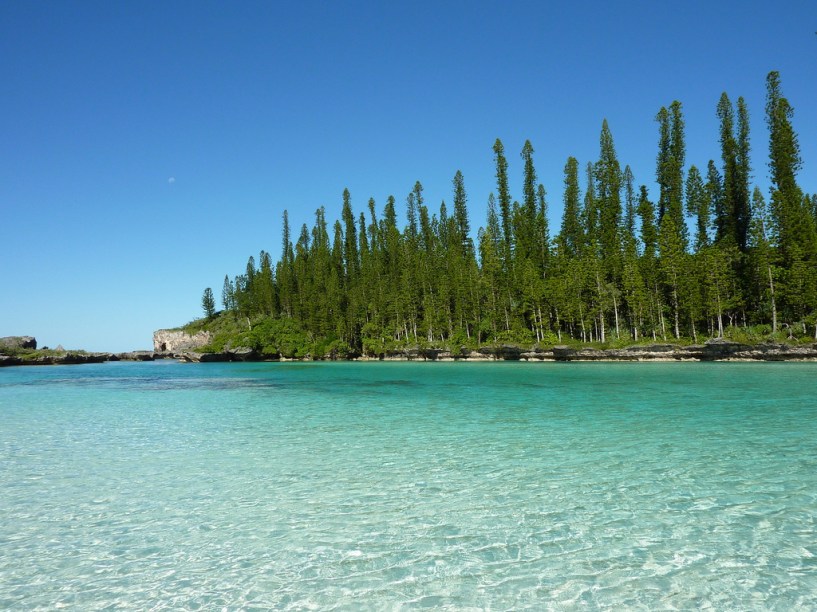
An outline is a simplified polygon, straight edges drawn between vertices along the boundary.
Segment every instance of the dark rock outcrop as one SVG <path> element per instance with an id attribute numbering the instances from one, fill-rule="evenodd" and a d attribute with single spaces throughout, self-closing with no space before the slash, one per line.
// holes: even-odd
<path id="1" fill-rule="evenodd" d="M 35 338 L 31 336 L 11 336 L 0 338 L 0 348 L 23 349 L 37 349 L 37 342 Z"/>
<path id="2" fill-rule="evenodd" d="M 252 349 L 245 347 L 236 347 L 238 348 L 212 353 L 202 353 L 191 351 L 185 351 L 176 355 L 177 358 L 183 361 L 193 363 L 221 362 L 244 361 L 260 361 L 272 359 L 276 359 L 278 356 L 269 356 L 261 355 Z"/>
<path id="3" fill-rule="evenodd" d="M 21 365 L 22 360 L 17 357 L 4 355 L 0 354 L 0 367 L 4 366 L 8 366 Z"/>
<path id="4" fill-rule="evenodd" d="M 92 363 L 102 363 L 110 360 L 113 355 L 110 353 L 93 353 L 73 352 L 69 351 L 64 353 L 35 355 L 31 358 L 22 360 L 21 365 L 70 365 Z"/>
<path id="5" fill-rule="evenodd" d="M 158 358 L 163 358 L 164 354 L 158 354 L 152 351 L 130 351 L 128 352 L 118 353 L 114 355 L 112 360 L 141 361 L 152 361 Z"/>

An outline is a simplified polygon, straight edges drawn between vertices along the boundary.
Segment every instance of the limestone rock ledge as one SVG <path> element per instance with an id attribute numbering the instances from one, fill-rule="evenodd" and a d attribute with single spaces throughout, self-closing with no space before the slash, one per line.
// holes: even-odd
<path id="1" fill-rule="evenodd" d="M 777 344 L 768 344 L 748 345 L 722 340 L 711 340 L 702 345 L 677 346 L 666 344 L 660 344 L 637 346 L 615 349 L 572 348 L 564 346 L 553 347 L 553 358 L 557 361 L 731 361 L 780 361 L 817 360 L 817 344 L 796 346 Z"/>
<path id="2" fill-rule="evenodd" d="M 154 351 L 157 353 L 180 353 L 193 350 L 209 344 L 212 339 L 210 332 L 206 331 L 200 331 L 192 335 L 180 330 L 171 330 L 161 329 L 154 332 L 153 339 Z"/>

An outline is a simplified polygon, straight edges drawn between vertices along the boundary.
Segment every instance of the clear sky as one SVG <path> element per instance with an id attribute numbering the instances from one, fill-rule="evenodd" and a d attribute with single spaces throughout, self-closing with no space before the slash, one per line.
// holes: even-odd
<path id="1" fill-rule="evenodd" d="M 751 116 L 754 181 L 768 192 L 767 134 L 764 122 L 765 77 L 770 70 L 780 71 L 783 92 L 792 104 L 804 162 L 800 178 L 805 191 L 817 192 L 817 1 L 608 2 L 439 2 L 124 2 L 120 1 L 0 2 L 0 213 L 3 253 L 0 263 L 0 335 L 35 335 L 41 345 L 119 351 L 151 347 L 153 329 L 177 326 L 201 315 L 201 294 L 208 285 L 219 299 L 225 274 L 241 274 L 249 257 L 267 249 L 277 260 L 281 247 L 281 216 L 287 208 L 296 238 L 302 223 L 312 224 L 315 209 L 324 205 L 330 222 L 339 217 L 343 188 L 349 187 L 357 214 L 373 196 L 379 211 L 391 193 L 402 207 L 416 180 L 422 181 L 428 207 L 451 201 L 451 181 L 458 168 L 465 175 L 472 229 L 484 224 L 487 197 L 494 188 L 493 142 L 501 137 L 510 165 L 512 195 L 521 198 L 521 147 L 530 138 L 539 179 L 547 189 L 554 232 L 560 222 L 564 163 L 571 154 L 583 164 L 597 158 L 602 120 L 607 117 L 622 165 L 630 164 L 638 182 L 654 189 L 658 109 L 676 99 L 682 101 L 687 125 L 687 163 L 702 167 L 720 155 L 715 107 L 722 92 L 746 98 Z"/>

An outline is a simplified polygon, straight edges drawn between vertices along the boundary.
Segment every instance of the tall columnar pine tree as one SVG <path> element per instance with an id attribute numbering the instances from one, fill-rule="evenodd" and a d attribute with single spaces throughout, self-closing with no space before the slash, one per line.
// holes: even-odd
<path id="1" fill-rule="evenodd" d="M 546 191 L 544 186 L 540 183 L 537 188 L 537 202 L 536 237 L 537 251 L 539 258 L 539 265 L 542 276 L 546 278 L 548 263 L 550 256 L 550 234 L 548 216 L 548 207 L 546 199 Z"/>
<path id="2" fill-rule="evenodd" d="M 264 315 L 271 316 L 276 312 L 276 295 L 273 276 L 271 256 L 267 252 L 262 250 L 259 256 L 260 267 L 255 279 L 255 289 L 257 306 Z M 304 231 L 306 230 L 306 226 L 304 226 Z"/>
<path id="3" fill-rule="evenodd" d="M 358 248 L 357 231 L 354 214 L 352 210 L 350 193 L 348 189 L 344 189 L 343 196 L 342 212 L 344 244 L 344 265 L 346 282 L 351 288 L 357 280 L 360 265 Z"/>
<path id="4" fill-rule="evenodd" d="M 622 215 L 621 194 L 621 186 L 622 174 L 616 154 L 612 136 L 606 118 L 602 125 L 600 140 L 600 155 L 591 172 L 588 166 L 588 188 L 586 194 L 587 229 L 593 243 L 598 265 L 594 265 L 594 272 L 599 314 L 598 329 L 600 337 L 604 341 L 606 326 L 605 318 L 608 307 L 612 306 L 614 324 L 617 338 L 620 334 L 619 317 L 619 302 L 618 298 L 622 264 L 621 241 L 621 219 Z"/>
<path id="5" fill-rule="evenodd" d="M 737 161 L 736 165 L 737 175 L 735 212 L 738 248 L 745 252 L 748 240 L 748 236 L 752 210 L 750 189 L 751 171 L 750 152 L 749 115 L 747 106 L 743 97 L 739 97 L 737 101 L 737 135 L 736 139 L 737 151 Z"/>
<path id="6" fill-rule="evenodd" d="M 233 283 L 229 277 L 229 275 L 225 275 L 222 292 L 222 306 L 225 311 L 231 311 L 234 309 L 235 299 L 235 291 Z"/>
<path id="7" fill-rule="evenodd" d="M 501 249 L 505 271 L 510 269 L 514 238 L 511 214 L 511 199 L 508 180 L 508 164 L 504 154 L 504 148 L 501 140 L 497 138 L 493 148 L 495 156 L 497 188 L 497 193 L 502 232 L 501 235 L 502 245 Z"/>
<path id="8" fill-rule="evenodd" d="M 657 267 L 659 233 L 656 224 L 656 212 L 654 203 L 650 200 L 646 186 L 640 186 L 637 213 L 640 219 L 641 237 L 643 249 L 641 273 L 645 283 L 649 297 L 648 324 L 647 332 L 655 339 L 659 330 L 663 339 L 666 335 L 663 312 L 663 301 L 659 285 L 659 275 Z"/>
<path id="9" fill-rule="evenodd" d="M 623 228 L 623 237 L 622 239 L 625 246 L 632 241 L 634 248 L 636 245 L 636 209 L 637 205 L 635 189 L 634 185 L 635 181 L 631 168 L 627 164 L 623 174 L 625 202 L 624 211 Z"/>
<path id="10" fill-rule="evenodd" d="M 484 314 L 480 328 L 480 340 L 490 339 L 494 341 L 498 338 L 502 293 L 502 257 L 501 250 L 502 240 L 500 224 L 498 217 L 494 195 L 490 193 L 488 201 L 488 210 L 486 227 L 478 232 L 481 268 L 483 304 L 481 309 Z"/>
<path id="11" fill-rule="evenodd" d="M 589 249 L 594 257 L 598 257 L 599 249 L 599 214 L 595 183 L 594 164 L 588 161 L 585 167 L 586 187 L 582 211 L 582 219 L 584 227 L 585 243 L 586 248 Z"/>
<path id="12" fill-rule="evenodd" d="M 621 219 L 622 215 L 621 192 L 622 173 L 616 154 L 612 136 L 606 119 L 603 120 L 600 138 L 600 157 L 596 164 L 594 173 L 599 215 L 598 219 L 599 251 L 608 280 L 615 281 L 620 272 L 621 240 Z"/>
<path id="13" fill-rule="evenodd" d="M 523 186 L 523 202 L 513 224 L 513 233 L 516 239 L 516 250 L 514 255 L 516 261 L 531 260 L 535 261 L 537 257 L 537 244 L 538 240 L 537 231 L 536 174 L 533 162 L 533 154 L 534 150 L 529 140 L 525 141 L 521 154 L 524 163 Z"/>
<path id="14" fill-rule="evenodd" d="M 462 174 L 458 169 L 453 180 L 453 189 L 454 212 L 449 235 L 450 242 L 449 255 L 452 261 L 452 268 L 456 319 L 459 323 L 459 327 L 464 333 L 469 341 L 479 325 L 479 293 L 478 272 L 473 241 L 470 235 L 470 225 L 467 207 L 467 195 Z"/>
<path id="15" fill-rule="evenodd" d="M 697 338 L 697 329 L 695 325 L 695 320 L 706 316 L 709 291 L 708 276 L 713 249 L 710 248 L 710 240 L 709 235 L 711 200 L 702 176 L 696 166 L 692 165 L 689 169 L 685 186 L 686 199 L 685 204 L 686 214 L 695 220 L 695 234 L 693 244 L 694 254 L 688 257 L 690 267 L 688 272 L 692 277 L 692 281 L 688 285 L 692 324 L 693 336 Z"/>
<path id="16" fill-rule="evenodd" d="M 564 208 L 560 233 L 557 239 L 558 247 L 562 255 L 571 258 L 577 257 L 584 245 L 584 233 L 581 220 L 581 198 L 578 174 L 578 160 L 574 157 L 569 157 L 564 168 L 564 189 L 563 204 Z"/>
<path id="17" fill-rule="evenodd" d="M 777 332 L 778 325 L 775 292 L 775 279 L 778 275 L 778 271 L 775 265 L 776 257 L 769 238 L 769 212 L 764 198 L 759 188 L 755 187 L 752 200 L 752 214 L 749 238 L 751 247 L 750 254 L 756 298 L 755 311 L 763 315 L 768 314 L 771 321 L 773 334 Z"/>
<path id="18" fill-rule="evenodd" d="M 670 126 L 669 113 L 666 107 L 662 107 L 659 111 L 655 118 L 659 125 L 659 138 L 658 153 L 656 163 L 656 179 L 659 189 L 659 194 L 657 220 L 659 224 L 663 218 L 671 188 L 668 167 L 669 161 L 671 157 L 670 138 Z"/>
<path id="19" fill-rule="evenodd" d="M 204 290 L 202 297 L 202 307 L 204 314 L 207 319 L 212 319 L 215 314 L 215 301 L 211 287 L 209 287 Z"/>
<path id="20" fill-rule="evenodd" d="M 293 317 L 293 307 L 296 289 L 293 264 L 294 264 L 294 254 L 291 237 L 288 214 L 287 209 L 283 213 L 282 246 L 282 255 L 277 265 L 276 274 L 279 286 L 279 299 L 282 316 Z"/>
<path id="21" fill-rule="evenodd" d="M 689 169 L 686 184 L 686 213 L 695 220 L 694 249 L 697 253 L 709 245 L 709 236 L 711 201 L 710 196 L 697 167 L 693 164 Z"/>
<path id="22" fill-rule="evenodd" d="M 679 101 L 674 101 L 668 109 L 662 107 L 656 118 L 659 123 L 659 151 L 657 167 L 657 182 L 660 188 L 659 205 L 659 241 L 660 263 L 667 299 L 671 307 L 674 326 L 673 330 L 676 338 L 680 337 L 680 326 L 683 303 L 685 297 L 682 284 L 687 278 L 686 273 L 687 229 L 683 214 L 683 167 L 685 156 L 684 124 Z"/>
<path id="23" fill-rule="evenodd" d="M 546 276 L 547 261 L 549 256 L 549 243 L 546 196 L 544 186 L 538 184 L 532 156 L 534 151 L 530 141 L 526 141 L 520 154 L 524 163 L 523 186 L 523 201 L 521 205 L 514 204 L 513 225 L 513 233 L 514 247 L 512 256 L 513 262 L 511 268 L 513 276 L 512 283 L 516 288 L 514 292 L 521 316 L 539 340 L 542 336 L 544 328 L 542 312 L 545 291 L 543 281 Z"/>
<path id="24" fill-rule="evenodd" d="M 721 96 L 717 106 L 717 113 L 720 124 L 720 138 L 723 175 L 722 183 L 723 187 L 723 202 L 716 221 L 718 232 L 716 236 L 717 241 L 722 244 L 729 241 L 737 245 L 736 234 L 735 199 L 735 187 L 737 175 L 737 155 L 734 131 L 733 108 L 725 91 Z"/>
<path id="25" fill-rule="evenodd" d="M 645 322 L 645 318 L 648 306 L 645 287 L 639 264 L 638 240 L 636 234 L 636 227 L 637 205 L 633 174 L 628 164 L 623 172 L 625 202 L 622 235 L 623 248 L 622 253 L 622 273 L 621 286 L 624 297 L 630 332 L 633 340 L 638 340 Z"/>
<path id="26" fill-rule="evenodd" d="M 727 242 L 736 246 L 742 252 L 746 252 L 749 222 L 751 213 L 749 187 L 750 174 L 749 155 L 749 124 L 748 111 L 742 96 L 738 101 L 738 122 L 735 128 L 733 105 L 724 91 L 717 105 L 717 113 L 720 123 L 720 133 L 721 155 L 723 166 L 723 201 L 720 209 L 717 213 L 716 224 L 718 231 L 716 238 L 719 243 L 723 244 Z"/>
<path id="27" fill-rule="evenodd" d="M 453 180 L 454 192 L 454 215 L 456 230 L 457 241 L 463 253 L 473 252 L 473 244 L 470 235 L 470 226 L 467 209 L 467 196 L 464 185 L 464 178 L 461 171 L 457 170 Z"/>
<path id="28" fill-rule="evenodd" d="M 786 315 L 790 320 L 801 320 L 809 313 L 817 309 L 815 290 L 814 268 L 817 263 L 817 235 L 813 217 L 806 204 L 806 199 L 797 182 L 796 176 L 801 167 L 800 150 L 798 140 L 792 125 L 793 110 L 788 101 L 781 93 L 779 73 L 770 72 L 767 79 L 766 121 L 770 132 L 769 149 L 769 164 L 771 183 L 771 219 L 773 231 L 781 256 L 785 272 L 781 289 Z"/>

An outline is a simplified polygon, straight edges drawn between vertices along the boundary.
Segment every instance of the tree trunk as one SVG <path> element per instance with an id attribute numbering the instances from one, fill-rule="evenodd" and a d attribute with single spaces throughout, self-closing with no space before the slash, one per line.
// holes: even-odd
<path id="1" fill-rule="evenodd" d="M 718 313 L 717 317 L 718 325 L 718 337 L 722 339 L 724 334 L 723 329 L 723 319 L 721 302 L 719 289 L 716 294 L 718 307 Z"/>
<path id="2" fill-rule="evenodd" d="M 617 306 L 617 300 L 615 296 L 613 296 L 614 311 L 615 323 L 615 327 L 616 339 L 620 339 L 619 318 Z"/>
<path id="3" fill-rule="evenodd" d="M 658 307 L 659 305 L 659 314 L 660 322 L 662 333 L 662 340 L 666 342 L 666 327 L 665 320 L 662 307 L 659 301 Z"/>
<path id="4" fill-rule="evenodd" d="M 680 338 L 679 313 L 679 307 L 677 285 L 678 287 L 677 276 L 673 280 L 673 299 L 674 321 L 674 334 L 676 339 Z"/>
<path id="5" fill-rule="evenodd" d="M 580 302 L 579 310 L 581 330 L 582 342 L 586 342 L 586 332 L 583 314 L 581 304 Z"/>
<path id="6" fill-rule="evenodd" d="M 775 295 L 773 278 L 771 266 L 767 266 L 768 273 L 769 279 L 769 284 L 771 301 L 772 317 L 772 332 L 775 333 L 777 332 L 777 315 Z M 815 338 L 817 338 L 817 327 L 815 333 Z"/>
<path id="7" fill-rule="evenodd" d="M 597 291 L 599 298 L 599 309 L 600 307 L 599 320 L 600 324 L 599 337 L 601 342 L 605 342 L 606 335 L 605 334 L 605 330 L 604 313 L 602 288 L 598 271 L 596 273 Z"/>

